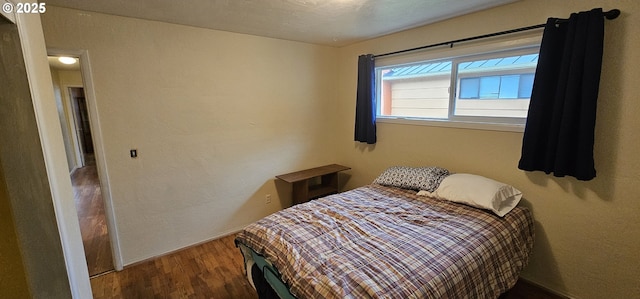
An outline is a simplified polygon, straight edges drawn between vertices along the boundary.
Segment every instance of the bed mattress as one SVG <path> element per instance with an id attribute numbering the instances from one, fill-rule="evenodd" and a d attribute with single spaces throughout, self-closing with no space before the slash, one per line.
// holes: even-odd
<path id="1" fill-rule="evenodd" d="M 268 263 L 292 295 L 298 298 L 495 298 L 515 285 L 519 274 L 526 264 L 533 245 L 534 225 L 530 210 L 518 206 L 502 218 L 492 213 L 461 204 L 419 195 L 415 191 L 373 184 L 345 192 L 318 199 L 277 212 L 246 227 L 237 237 L 236 242 L 249 248 Z"/>

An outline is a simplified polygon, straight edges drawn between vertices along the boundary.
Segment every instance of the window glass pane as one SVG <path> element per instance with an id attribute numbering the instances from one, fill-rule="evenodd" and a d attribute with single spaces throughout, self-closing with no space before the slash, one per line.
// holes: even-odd
<path id="1" fill-rule="evenodd" d="M 526 118 L 538 53 L 521 55 L 509 55 L 499 56 L 499 54 L 489 59 L 479 59 L 457 63 L 457 84 L 459 88 L 458 97 L 453 99 L 455 108 L 453 117 L 473 117 L 475 122 L 486 117 L 495 118 Z M 472 86 L 472 82 L 478 82 L 477 88 L 478 94 L 474 94 L 476 86 Z"/>
<path id="2" fill-rule="evenodd" d="M 458 65 L 459 73 L 462 69 L 463 70 L 469 67 L 469 65 L 473 62 L 463 62 Z"/>
<path id="3" fill-rule="evenodd" d="M 480 79 L 478 78 L 465 78 L 460 80 L 460 99 L 476 99 L 479 97 L 479 93 Z"/>
<path id="4" fill-rule="evenodd" d="M 499 94 L 500 84 L 500 76 L 489 76 L 485 77 L 480 77 L 480 85 L 479 98 L 483 99 L 490 98 L 497 98 Z"/>
<path id="5" fill-rule="evenodd" d="M 537 64 L 539 54 L 537 53 L 533 54 L 531 54 L 519 56 L 516 61 L 515 63 L 523 63 L 521 64 L 533 63 Z"/>
<path id="6" fill-rule="evenodd" d="M 506 75 L 501 77 L 499 96 L 500 99 L 513 99 L 518 98 L 518 91 L 520 83 L 520 75 Z"/>
<path id="7" fill-rule="evenodd" d="M 402 118 L 435 119 L 479 123 L 521 123 L 526 118 L 538 57 L 534 47 L 526 49 L 502 50 L 500 52 L 472 54 L 440 60 L 415 61 L 415 63 L 381 66 L 376 69 L 376 91 L 378 115 Z M 453 111 L 448 110 L 453 107 Z"/>
<path id="8" fill-rule="evenodd" d="M 522 74 L 520 77 L 518 98 L 530 98 L 531 96 L 534 78 L 534 74 Z"/>
<path id="9" fill-rule="evenodd" d="M 494 67 L 496 66 L 504 60 L 504 58 L 496 58 L 488 60 L 481 66 L 486 67 Z"/>
<path id="10" fill-rule="evenodd" d="M 432 118 L 443 119 L 448 118 L 449 94 L 449 88 L 451 80 L 451 61 L 433 61 L 419 64 L 382 68 L 378 68 L 376 74 L 380 79 L 377 87 L 378 99 L 378 115 L 388 116 Z"/>

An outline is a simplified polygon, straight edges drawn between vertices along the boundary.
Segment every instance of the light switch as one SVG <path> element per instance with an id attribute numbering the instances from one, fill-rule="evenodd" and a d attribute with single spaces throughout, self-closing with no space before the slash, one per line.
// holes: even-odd
<path id="1" fill-rule="evenodd" d="M 132 149 L 131 148 L 130 153 L 131 158 L 137 158 L 137 149 Z"/>

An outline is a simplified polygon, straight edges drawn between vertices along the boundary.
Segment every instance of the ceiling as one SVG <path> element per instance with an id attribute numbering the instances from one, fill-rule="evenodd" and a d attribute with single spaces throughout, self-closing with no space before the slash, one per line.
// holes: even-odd
<path id="1" fill-rule="evenodd" d="M 87 11 L 130 17 L 254 35 L 338 47 L 443 20 L 449 18 L 517 1 L 516 0 L 334 0 L 152 0 L 47 0 L 47 5 L 71 8 Z"/>
<path id="2" fill-rule="evenodd" d="M 61 63 L 58 59 L 59 56 L 48 56 L 48 61 L 51 68 L 59 70 L 74 71 L 80 71 L 80 66 L 79 62 L 69 65 Z"/>

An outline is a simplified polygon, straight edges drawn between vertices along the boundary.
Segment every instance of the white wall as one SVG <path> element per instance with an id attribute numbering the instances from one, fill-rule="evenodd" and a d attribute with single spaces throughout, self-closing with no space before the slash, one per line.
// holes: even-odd
<path id="1" fill-rule="evenodd" d="M 486 131 L 383 123 L 378 123 L 378 143 L 372 147 L 352 142 L 340 142 L 339 162 L 353 167 L 349 188 L 369 183 L 389 165 L 438 165 L 456 172 L 471 172 L 509 183 L 522 190 L 525 196 L 524 204 L 532 208 L 536 221 L 536 241 L 529 265 L 521 276 L 556 291 L 577 298 L 640 298 L 640 199 L 640 158 L 638 154 L 640 143 L 637 132 L 640 127 L 640 102 L 637 98 L 640 88 L 638 83 L 640 58 L 637 54 L 640 43 L 640 1 L 578 1 L 524 0 L 515 3 L 364 42 L 341 49 L 339 58 L 340 78 L 338 87 L 340 103 L 336 110 L 340 122 L 336 139 L 344 140 L 353 136 L 354 109 L 357 65 L 357 56 L 366 53 L 378 54 L 435 43 L 543 23 L 551 16 L 568 17 L 570 13 L 600 7 L 606 9 L 619 8 L 623 13 L 617 20 L 606 21 L 605 47 L 596 130 L 595 155 L 597 178 L 587 183 L 570 178 L 557 178 L 537 172 L 530 173 L 517 170 L 523 133 Z"/>
<path id="2" fill-rule="evenodd" d="M 246 225 L 290 204 L 290 186 L 275 181 L 275 175 L 334 162 L 336 154 L 333 133 L 336 78 L 332 75 L 336 68 L 337 49 L 294 42 L 86 12 L 49 6 L 42 18 L 47 47 L 58 49 L 87 50 L 90 58 L 104 149 L 122 257 L 126 265 L 239 230 Z M 129 158 L 129 149 L 138 148 L 139 158 Z M 273 203 L 265 205 L 265 194 L 273 194 Z"/>

